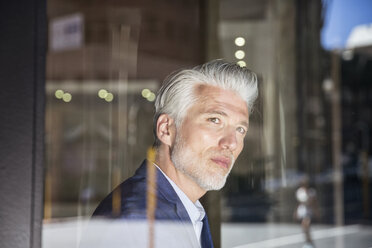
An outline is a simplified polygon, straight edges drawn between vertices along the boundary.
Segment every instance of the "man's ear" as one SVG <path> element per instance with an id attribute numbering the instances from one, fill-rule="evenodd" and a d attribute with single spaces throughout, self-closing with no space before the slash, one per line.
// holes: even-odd
<path id="1" fill-rule="evenodd" d="M 168 146 L 172 146 L 175 137 L 176 129 L 174 119 L 169 116 L 170 115 L 164 114 L 162 114 L 158 117 L 156 129 L 157 127 L 157 136 L 160 141 Z"/>

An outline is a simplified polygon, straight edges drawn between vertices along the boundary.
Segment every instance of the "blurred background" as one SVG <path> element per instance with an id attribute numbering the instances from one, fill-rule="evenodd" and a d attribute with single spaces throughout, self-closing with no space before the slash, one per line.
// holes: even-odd
<path id="1" fill-rule="evenodd" d="M 311 228 L 313 240 L 317 247 L 372 247 L 371 179 L 372 173 L 371 144 L 372 62 L 372 3 L 367 0 L 350 1 L 346 0 L 174 0 L 142 1 L 122 0 L 93 1 L 81 0 L 47 0 L 48 42 L 46 69 L 45 142 L 45 179 L 43 231 L 42 247 L 77 247 L 84 224 L 100 201 L 118 184 L 133 174 L 146 155 L 146 151 L 153 143 L 152 128 L 153 106 L 156 92 L 165 76 L 175 70 L 190 67 L 217 58 L 223 58 L 254 70 L 259 75 L 259 97 L 252 114 L 245 146 L 222 192 L 209 192 L 202 200 L 211 220 L 215 247 L 302 247 L 305 241 L 299 221 L 293 217 L 297 206 L 296 191 L 303 177 L 307 175 L 311 187 L 316 191 L 317 213 Z"/>

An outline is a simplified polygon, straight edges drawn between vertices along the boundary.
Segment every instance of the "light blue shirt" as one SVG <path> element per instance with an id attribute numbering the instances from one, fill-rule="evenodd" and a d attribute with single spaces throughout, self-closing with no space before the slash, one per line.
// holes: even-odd
<path id="1" fill-rule="evenodd" d="M 187 196 L 170 178 L 154 163 L 154 164 L 163 174 L 172 186 L 178 196 L 183 204 L 190 218 L 193 225 L 196 236 L 200 244 L 201 230 L 202 232 L 203 223 L 202 221 L 205 215 L 205 211 L 199 200 L 195 201 L 195 205 Z"/>

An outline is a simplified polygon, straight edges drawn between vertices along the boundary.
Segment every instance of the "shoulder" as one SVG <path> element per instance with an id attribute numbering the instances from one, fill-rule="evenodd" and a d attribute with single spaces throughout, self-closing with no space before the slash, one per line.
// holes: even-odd
<path id="1" fill-rule="evenodd" d="M 126 218 L 124 219 L 145 219 L 147 215 L 146 211 L 148 190 L 147 186 L 147 176 L 146 163 L 144 162 L 136 171 L 135 175 L 126 180 L 117 187 L 107 196 L 102 200 L 94 212 L 92 217 Z M 156 211 L 155 213 L 157 219 L 176 219 L 177 211 L 180 207 L 175 206 L 182 204 L 172 186 L 162 174 L 161 172 L 157 170 L 157 176 L 156 183 L 151 191 L 155 193 L 156 200 L 155 207 Z"/>
<path id="2" fill-rule="evenodd" d="M 140 178 L 135 176 L 128 179 L 122 183 L 117 187 L 109 194 L 102 200 L 94 212 L 93 217 L 101 216 L 102 217 L 124 217 L 131 218 L 138 217 L 136 218 L 146 217 L 146 178 Z"/>

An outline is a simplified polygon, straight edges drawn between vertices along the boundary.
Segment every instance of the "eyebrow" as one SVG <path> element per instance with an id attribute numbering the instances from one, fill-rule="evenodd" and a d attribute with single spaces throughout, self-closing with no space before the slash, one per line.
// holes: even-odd
<path id="1" fill-rule="evenodd" d="M 226 116 L 227 118 L 228 114 L 225 113 L 225 112 L 217 110 L 208 110 L 204 113 L 207 114 L 217 114 L 222 116 Z M 249 123 L 246 121 L 241 121 L 240 124 L 244 126 L 248 129 L 249 127 Z"/>
<path id="2" fill-rule="evenodd" d="M 209 114 L 216 114 L 224 116 L 228 116 L 225 112 L 217 110 L 208 110 L 204 113 Z"/>

